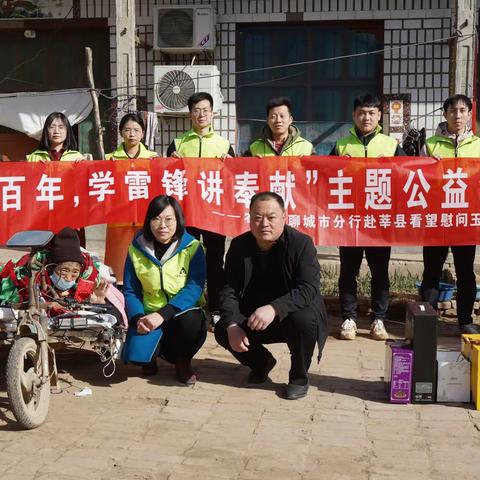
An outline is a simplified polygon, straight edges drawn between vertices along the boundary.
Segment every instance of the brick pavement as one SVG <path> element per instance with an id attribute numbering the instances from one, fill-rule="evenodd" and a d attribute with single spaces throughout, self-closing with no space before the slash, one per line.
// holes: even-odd
<path id="1" fill-rule="evenodd" d="M 463 480 L 480 478 L 478 455 L 480 444 L 480 414 L 467 405 L 392 405 L 385 402 L 381 380 L 383 373 L 384 345 L 367 338 L 367 321 L 355 342 L 343 342 L 329 336 L 321 363 L 311 368 L 311 388 L 307 397 L 297 401 L 282 400 L 276 393 L 287 379 L 289 364 L 288 352 L 284 344 L 270 347 L 279 361 L 272 373 L 272 382 L 262 387 L 248 388 L 245 382 L 247 370 L 237 364 L 227 352 L 216 345 L 212 333 L 195 361 L 201 379 L 193 388 L 177 386 L 171 365 L 161 363 L 159 375 L 149 379 L 138 377 L 138 367 L 120 365 L 112 381 L 102 378 L 95 354 L 88 352 L 58 355 L 63 392 L 52 396 L 49 418 L 44 426 L 34 431 L 19 431 L 8 408 L 3 377 L 6 351 L 0 351 L 0 476 L 1 480 L 48 479 L 166 479 L 171 480 L 204 479 L 269 480 L 364 479 L 373 480 L 386 478 L 439 479 L 459 478 Z M 459 340 L 448 325 L 442 327 L 442 344 L 455 345 Z M 79 398 L 72 394 L 87 384 L 93 389 L 93 397 Z M 390 325 L 390 330 L 401 336 L 402 325 Z M 332 331 L 340 323 L 336 319 Z"/>

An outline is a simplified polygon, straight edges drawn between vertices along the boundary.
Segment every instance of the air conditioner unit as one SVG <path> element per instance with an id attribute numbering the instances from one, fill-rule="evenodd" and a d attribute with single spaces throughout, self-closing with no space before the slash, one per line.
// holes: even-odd
<path id="1" fill-rule="evenodd" d="M 156 7 L 154 15 L 154 48 L 159 49 L 166 53 L 178 53 L 180 54 L 192 52 L 212 51 L 215 47 L 215 14 L 212 5 L 186 5 L 182 6 L 168 6 Z"/>
<path id="2" fill-rule="evenodd" d="M 196 65 L 192 66 L 170 65 L 158 65 L 154 67 L 154 81 L 155 85 L 154 98 L 154 111 L 160 114 L 181 115 L 189 113 L 187 102 L 189 97 L 193 94 L 199 92 L 207 92 L 213 97 L 215 114 L 221 110 L 223 102 L 220 85 L 220 73 L 218 69 L 215 65 Z"/>

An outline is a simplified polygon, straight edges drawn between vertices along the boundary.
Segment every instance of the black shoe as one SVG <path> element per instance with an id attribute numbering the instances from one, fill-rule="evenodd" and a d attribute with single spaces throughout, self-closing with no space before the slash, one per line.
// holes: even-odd
<path id="1" fill-rule="evenodd" d="M 147 364 L 143 364 L 142 367 L 142 375 L 145 376 L 152 376 L 157 374 L 158 372 L 158 367 L 156 361 Z"/>
<path id="2" fill-rule="evenodd" d="M 271 354 L 263 368 L 260 370 L 251 370 L 251 371 L 248 377 L 248 382 L 254 384 L 258 384 L 266 382 L 268 378 L 269 372 L 273 369 L 277 362 L 275 358 Z"/>
<path id="3" fill-rule="evenodd" d="M 286 386 L 284 394 L 285 398 L 290 400 L 294 400 L 302 398 L 306 396 L 308 391 L 309 385 L 308 383 L 304 385 L 294 384 L 290 383 Z"/>
<path id="4" fill-rule="evenodd" d="M 479 326 L 472 323 L 468 324 L 460 325 L 460 330 L 461 334 L 478 334 L 480 333 L 480 329 Z"/>
<path id="5" fill-rule="evenodd" d="M 177 380 L 182 384 L 190 386 L 195 384 L 197 380 L 197 375 L 193 371 L 191 365 L 191 358 L 177 358 L 175 365 L 176 375 Z"/>

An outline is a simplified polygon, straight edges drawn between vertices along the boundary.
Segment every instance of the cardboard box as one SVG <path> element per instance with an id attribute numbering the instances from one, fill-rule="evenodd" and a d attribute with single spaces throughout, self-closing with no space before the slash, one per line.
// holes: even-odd
<path id="1" fill-rule="evenodd" d="M 403 341 L 399 341 L 387 340 L 386 345 L 385 376 L 385 387 L 390 403 L 410 403 L 411 399 L 412 386 L 413 358 L 413 350 Z"/>
<path id="2" fill-rule="evenodd" d="M 470 360 L 472 350 L 472 346 L 477 343 L 480 344 L 480 334 L 463 334 L 462 337 L 461 352 L 466 359 Z"/>
<path id="3" fill-rule="evenodd" d="M 470 403 L 470 363 L 460 352 L 444 351 L 437 351 L 437 363 L 438 367 L 437 376 L 437 402 L 449 402 Z"/>
<path id="4" fill-rule="evenodd" d="M 472 347 L 470 360 L 471 364 L 470 389 L 471 387 L 472 398 L 475 405 L 476 410 L 480 410 L 480 370 L 479 366 L 480 362 L 480 345 L 473 345 Z"/>
<path id="5" fill-rule="evenodd" d="M 431 403 L 435 401 L 436 397 L 436 389 L 437 383 L 436 378 L 437 368 L 436 361 L 437 339 L 437 314 L 431 305 L 425 302 L 413 302 L 406 305 L 405 337 L 411 340 L 413 345 L 414 359 L 412 383 L 412 403 Z"/>

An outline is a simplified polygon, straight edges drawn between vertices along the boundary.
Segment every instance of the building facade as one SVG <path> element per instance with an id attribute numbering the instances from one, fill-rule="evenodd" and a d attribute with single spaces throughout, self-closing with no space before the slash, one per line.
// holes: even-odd
<path id="1" fill-rule="evenodd" d="M 136 98 L 138 109 L 154 111 L 156 80 L 153 69 L 157 65 L 170 65 L 181 70 L 192 63 L 194 54 L 167 54 L 154 48 L 154 18 L 157 7 L 204 5 L 212 5 L 215 12 L 216 47 L 213 52 L 195 54 L 195 65 L 217 65 L 224 105 L 214 121 L 214 127 L 219 134 L 228 137 L 240 154 L 260 132 L 265 116 L 264 106 L 271 96 L 286 95 L 293 99 L 294 119 L 306 137 L 314 143 L 317 153 L 326 153 L 336 139 L 345 133 L 351 119 L 351 104 L 355 96 L 367 91 L 384 95 L 384 128 L 399 138 L 408 127 L 425 128 L 431 135 L 442 118 L 441 103 L 452 91 L 452 48 L 456 2 L 446 0 L 166 0 L 136 0 L 136 90 L 126 92 Z M 123 113 L 115 111 L 115 98 L 126 89 L 118 89 L 116 66 L 116 46 L 115 1 L 70 0 L 61 2 L 40 2 L 44 8 L 58 8 L 52 15 L 72 19 L 104 18 L 108 23 L 111 90 L 104 92 L 113 103 L 104 121 L 112 126 Z M 156 149 L 162 155 L 173 138 L 190 127 L 187 115 L 160 115 Z"/>

